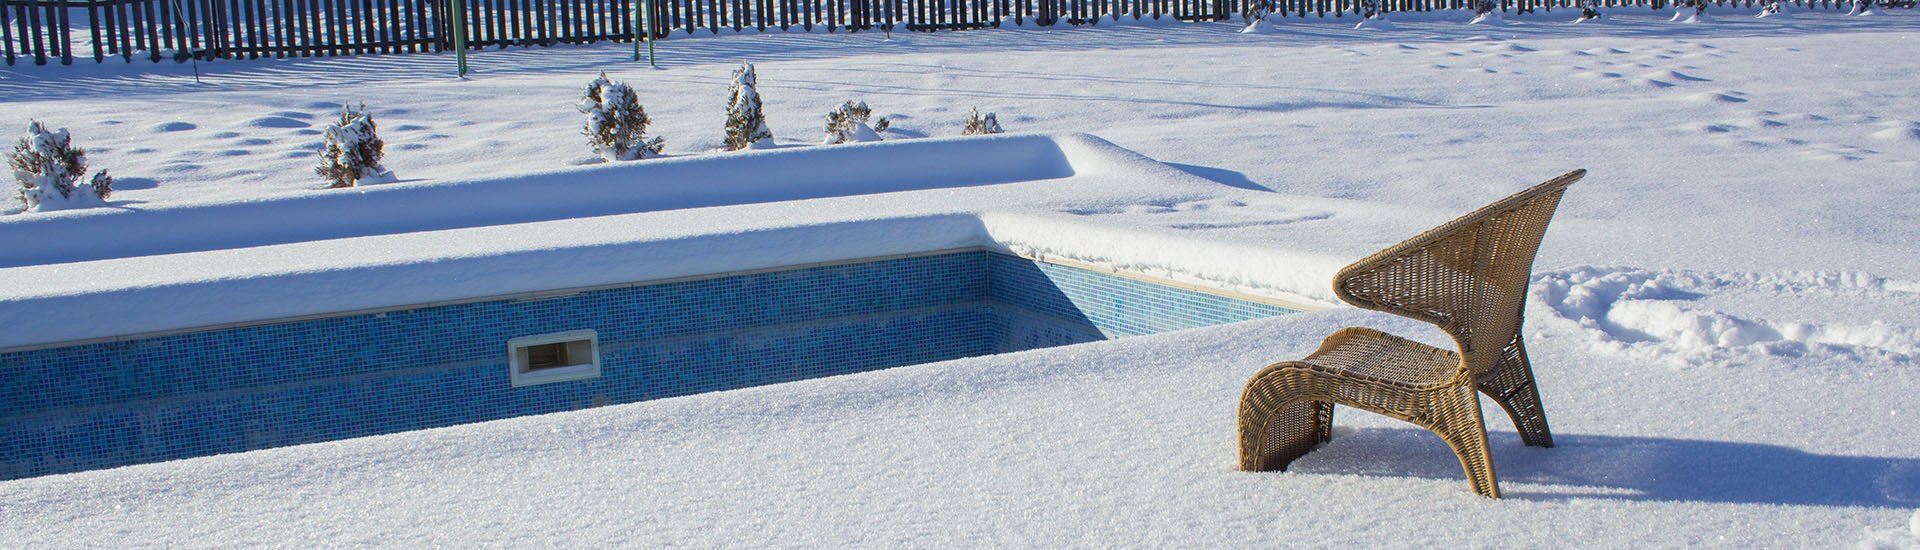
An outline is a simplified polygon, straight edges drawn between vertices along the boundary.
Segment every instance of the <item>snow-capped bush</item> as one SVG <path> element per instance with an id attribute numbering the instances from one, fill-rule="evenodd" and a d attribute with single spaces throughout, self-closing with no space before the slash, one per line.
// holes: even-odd
<path id="1" fill-rule="evenodd" d="M 1579 22 L 1603 18 L 1598 9 L 1600 5 L 1599 0 L 1578 0 L 1577 5 L 1581 11 L 1580 15 L 1575 22 Z"/>
<path id="2" fill-rule="evenodd" d="M 982 116 L 977 109 L 971 109 L 963 131 L 963 135 L 981 135 L 1002 133 L 1003 131 L 997 120 L 995 113 L 990 112 Z"/>
<path id="3" fill-rule="evenodd" d="M 1673 5 L 1676 11 L 1670 21 L 1693 23 L 1703 22 L 1707 20 L 1706 7 L 1706 0 L 1677 0 Z M 1692 8 L 1691 14 L 1688 13 L 1687 8 Z"/>
<path id="4" fill-rule="evenodd" d="M 1476 15 L 1468 24 L 1500 24 L 1505 22 L 1499 4 L 1496 0 L 1480 0 L 1475 3 Z"/>
<path id="5" fill-rule="evenodd" d="M 757 79 L 753 64 L 745 64 L 734 72 L 732 85 L 730 89 L 725 144 L 728 151 L 763 147 L 772 145 L 772 135 L 766 124 L 760 97 L 756 89 Z"/>
<path id="6" fill-rule="evenodd" d="M 1764 18 L 1771 17 L 1790 17 L 1791 15 L 1785 8 L 1782 1 L 1769 1 L 1764 5 L 1762 10 L 1756 17 Z"/>
<path id="7" fill-rule="evenodd" d="M 878 141 L 882 139 L 878 133 L 887 129 L 891 121 L 883 117 L 870 126 L 868 123 L 872 115 L 871 109 L 863 102 L 849 101 L 827 114 L 826 134 L 823 144 L 829 145 L 853 142 L 863 142 Z"/>
<path id="8" fill-rule="evenodd" d="M 111 193 L 112 179 L 104 169 L 96 173 L 87 185 L 77 185 L 87 168 L 84 149 L 72 146 L 68 130 L 49 131 L 39 122 L 31 120 L 26 135 L 20 138 L 9 158 L 9 165 L 19 186 L 18 198 L 26 209 L 32 211 L 47 211 L 100 205 Z"/>
<path id="9" fill-rule="evenodd" d="M 603 71 L 587 88 L 585 96 L 576 106 L 587 117 L 584 133 L 588 138 L 588 143 L 604 161 L 635 160 L 658 154 L 664 146 L 664 140 L 658 137 L 648 140 L 644 134 L 650 121 L 637 99 L 637 95 L 625 82 L 611 82 Z"/>
<path id="10" fill-rule="evenodd" d="M 1853 15 L 1857 16 L 1866 15 L 1874 15 L 1874 9 L 1876 4 L 1875 0 L 1855 0 L 1848 15 Z"/>
<path id="11" fill-rule="evenodd" d="M 384 144 L 377 135 L 377 127 L 362 102 L 358 110 L 349 105 L 343 105 L 339 120 L 328 125 L 323 132 L 325 140 L 316 174 L 327 180 L 331 188 L 352 187 L 360 184 L 392 180 L 392 174 L 381 165 Z"/>
<path id="12" fill-rule="evenodd" d="M 1270 0 L 1257 0 L 1246 4 L 1245 9 L 1242 14 L 1243 24 L 1242 33 L 1255 33 L 1264 22 L 1271 11 Z"/>
<path id="13" fill-rule="evenodd" d="M 1356 24 L 1354 28 L 1359 29 L 1392 30 L 1396 28 L 1390 20 L 1387 13 L 1379 0 L 1363 0 L 1361 4 L 1362 20 Z"/>

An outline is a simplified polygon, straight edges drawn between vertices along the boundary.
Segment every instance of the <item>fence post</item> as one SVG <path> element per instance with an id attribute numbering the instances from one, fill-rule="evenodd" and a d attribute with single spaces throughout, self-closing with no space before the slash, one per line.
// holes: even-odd
<path id="1" fill-rule="evenodd" d="M 8 5 L 0 2 L 0 50 L 4 50 L 5 63 L 10 66 L 15 64 L 15 41 L 12 30 L 14 22 L 7 12 Z"/>
<path id="2" fill-rule="evenodd" d="M 649 65 L 654 68 L 658 68 L 655 55 L 654 34 L 653 24 L 655 20 L 653 0 L 635 0 L 635 15 L 636 21 L 634 25 L 635 40 L 634 61 L 638 61 L 640 41 L 644 38 L 646 45 Z"/>
<path id="3" fill-rule="evenodd" d="M 454 50 L 455 48 L 458 70 L 458 76 L 464 78 L 468 71 L 466 32 L 465 0 L 450 0 L 452 19 Z"/>

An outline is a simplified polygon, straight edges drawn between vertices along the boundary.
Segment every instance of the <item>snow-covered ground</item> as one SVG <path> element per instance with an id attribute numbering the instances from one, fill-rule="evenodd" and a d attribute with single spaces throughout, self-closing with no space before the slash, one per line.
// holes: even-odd
<path id="1" fill-rule="evenodd" d="M 1347 545 L 1920 547 L 1920 245 L 1920 97 L 1913 93 L 1920 14 L 1898 9 L 1863 18 L 1818 11 L 1764 19 L 1725 9 L 1703 24 L 1667 22 L 1667 14 L 1618 10 L 1610 20 L 1569 25 L 1570 12 L 1507 17 L 1504 25 L 1465 25 L 1466 14 L 1396 15 L 1393 28 L 1351 29 L 1353 21 L 1278 19 L 1258 34 L 1224 23 L 930 34 L 752 34 L 662 41 L 662 70 L 630 62 L 627 45 L 479 51 L 468 80 L 453 79 L 451 56 L 426 55 L 203 63 L 197 85 L 187 65 L 149 63 L 0 68 L 0 130 L 23 131 L 29 118 L 64 128 L 121 182 L 110 202 L 123 209 L 176 208 L 325 193 L 312 173 L 320 125 L 344 102 L 365 100 L 380 125 L 398 188 L 503 178 L 550 179 L 593 169 L 574 102 L 600 70 L 635 87 L 670 155 L 704 155 L 718 146 L 730 69 L 750 60 L 779 145 L 818 144 L 828 109 L 858 99 L 893 121 L 887 139 L 956 135 L 970 106 L 997 113 L 1009 131 L 1087 132 L 1219 184 L 1213 190 L 1044 196 L 1048 228 L 1092 225 L 1247 249 L 1301 249 L 1349 259 L 1573 167 L 1592 171 L 1570 191 L 1538 260 L 1527 336 L 1559 447 L 1523 448 L 1496 407 L 1487 418 L 1506 500 L 1474 497 L 1443 443 L 1413 426 L 1357 412 L 1339 414 L 1334 441 L 1281 474 L 1235 472 L 1233 411 L 1241 383 L 1264 363 L 1301 356 L 1337 327 L 1361 323 L 1436 341 L 1438 334 L 1407 321 L 1343 308 L 1228 326 L 469 426 L 0 483 L 0 540 L 55 546 L 282 543 L 451 544 L 625 543 L 1100 546 Z M 359 240 L 0 270 L 14 297 L 88 282 L 36 282 L 82 273 L 132 288 L 177 276 L 219 280 L 217 253 L 336 263 L 353 248 L 421 238 L 393 235 Z M 713 219 L 790 210 L 850 221 L 886 217 L 862 205 L 991 208 L 941 202 L 995 193 L 919 188 L 872 201 L 829 193 L 805 203 L 746 205 L 539 224 L 658 224 L 648 236 L 699 235 Z M 1232 265 L 1243 257 L 1186 251 L 1188 263 Z M 23 226 L 32 213 L 0 218 L 0 232 Z M 113 240 L 116 235 L 71 231 L 66 240 Z M 1055 241 L 1099 240 L 1067 229 Z"/>

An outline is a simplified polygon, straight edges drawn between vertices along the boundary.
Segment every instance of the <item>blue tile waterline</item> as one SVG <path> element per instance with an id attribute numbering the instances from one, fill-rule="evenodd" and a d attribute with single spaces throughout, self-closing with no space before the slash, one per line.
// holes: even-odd
<path id="1" fill-rule="evenodd" d="M 1283 307 L 986 251 L 969 251 L 581 291 L 547 298 L 489 300 L 0 353 L 0 480 L 420 429 L 860 372 L 898 366 L 1221 324 L 1290 313 Z M 602 376 L 595 379 L 513 388 L 508 379 L 505 343 L 511 338 L 583 329 L 599 332 Z"/>

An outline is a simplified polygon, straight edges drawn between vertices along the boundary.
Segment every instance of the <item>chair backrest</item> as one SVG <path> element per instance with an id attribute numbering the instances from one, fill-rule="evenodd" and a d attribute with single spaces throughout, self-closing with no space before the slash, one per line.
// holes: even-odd
<path id="1" fill-rule="evenodd" d="M 1341 270 L 1334 279 L 1334 290 L 1340 298 L 1358 307 L 1391 313 L 1433 323 L 1452 335 L 1460 349 L 1463 367 L 1478 376 L 1498 363 L 1503 347 L 1514 340 L 1520 328 L 1531 267 L 1546 228 L 1566 188 L 1583 177 L 1586 170 L 1575 170 L 1496 202 L 1359 261 Z"/>

